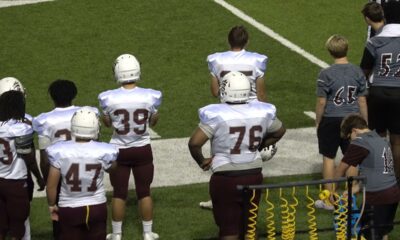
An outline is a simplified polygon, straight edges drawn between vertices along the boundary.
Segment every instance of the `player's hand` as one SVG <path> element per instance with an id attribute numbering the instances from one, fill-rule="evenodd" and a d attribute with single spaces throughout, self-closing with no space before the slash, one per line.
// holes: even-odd
<path id="1" fill-rule="evenodd" d="M 212 158 L 205 158 L 201 165 L 199 166 L 204 170 L 202 171 L 206 171 L 210 169 L 212 161 Z"/>
<path id="2" fill-rule="evenodd" d="M 57 221 L 59 220 L 58 211 L 58 206 L 56 205 L 52 206 L 49 206 L 50 217 L 52 219 L 50 220 Z"/>
<path id="3" fill-rule="evenodd" d="M 37 183 L 39 187 L 37 190 L 38 191 L 43 191 L 45 188 L 46 184 L 43 178 L 41 177 L 37 179 Z"/>

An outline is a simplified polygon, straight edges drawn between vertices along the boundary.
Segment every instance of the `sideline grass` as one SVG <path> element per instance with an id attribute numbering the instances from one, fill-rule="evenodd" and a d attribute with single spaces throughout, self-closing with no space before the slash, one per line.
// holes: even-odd
<path id="1" fill-rule="evenodd" d="M 211 211 L 203 210 L 198 207 L 198 202 L 208 199 L 208 184 L 193 184 L 189 185 L 171 187 L 157 188 L 151 189 L 155 207 L 154 220 L 154 231 L 160 234 L 161 238 L 167 240 L 178 239 L 182 240 L 191 239 L 209 239 L 217 236 L 218 230 L 214 222 Z M 32 239 L 51 239 L 51 225 L 47 209 L 47 204 L 45 198 L 38 198 L 33 200 L 31 210 Z M 134 193 L 130 190 L 127 206 L 126 216 L 123 227 L 124 236 L 128 239 L 139 238 L 141 231 L 141 224 L 137 215 L 137 205 L 134 197 Z M 308 226 L 307 221 L 307 209 L 305 205 L 305 187 L 300 187 L 296 189 L 296 195 L 299 200 L 299 205 L 296 210 L 296 230 L 306 230 Z M 322 177 L 318 174 L 277 177 L 263 179 L 265 183 L 269 184 L 285 182 L 290 182 L 316 180 Z M 331 228 L 333 224 L 332 212 L 324 210 L 317 209 L 316 213 L 318 228 Z M 264 198 L 260 205 L 260 210 L 258 220 L 257 231 L 261 236 L 266 234 L 265 213 L 266 204 Z M 278 190 L 272 190 L 270 195 L 276 209 L 275 216 L 276 227 L 277 231 L 281 231 L 280 226 L 280 203 Z M 314 199 L 318 199 L 319 186 L 309 186 L 310 196 Z M 319 234 L 319 239 L 334 239 L 334 232 L 323 232 Z M 390 236 L 390 239 L 400 239 L 400 232 L 397 225 Z M 292 189 L 284 189 L 284 197 L 291 203 L 291 195 Z M 295 240 L 309 239 L 308 234 L 297 234 Z M 111 203 L 111 194 L 108 193 L 108 202 Z M 358 200 L 362 199 L 358 196 Z"/>

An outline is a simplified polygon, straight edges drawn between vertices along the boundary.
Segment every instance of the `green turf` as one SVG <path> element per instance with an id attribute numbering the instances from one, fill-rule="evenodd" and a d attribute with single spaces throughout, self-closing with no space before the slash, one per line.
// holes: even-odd
<path id="1" fill-rule="evenodd" d="M 248 50 L 266 54 L 269 58 L 266 80 L 268 100 L 277 105 L 279 117 L 288 128 L 312 126 L 314 122 L 304 115 L 302 111 L 313 111 L 315 107 L 315 81 L 320 68 L 304 59 L 236 17 L 212 1 L 200 0 L 149 0 L 145 1 L 133 0 L 61 0 L 53 2 L 0 9 L 0 77 L 14 76 L 21 80 L 27 89 L 28 112 L 34 115 L 52 109 L 52 104 L 47 94 L 48 83 L 58 78 L 75 80 L 79 90 L 76 105 L 97 105 L 97 96 L 101 91 L 117 87 L 112 78 L 111 66 L 114 59 L 120 54 L 129 52 L 137 56 L 141 63 L 143 80 L 140 85 L 163 91 L 164 101 L 160 109 L 161 118 L 155 130 L 164 138 L 188 137 L 197 124 L 197 108 L 216 101 L 209 92 L 209 75 L 205 61 L 207 54 L 228 49 L 226 35 L 232 26 L 243 23 L 251 33 Z M 358 64 L 365 40 L 365 24 L 359 11 L 366 0 L 337 0 L 333 1 L 311 0 L 255 0 L 247 1 L 231 0 L 230 2 L 289 40 L 328 63 L 333 62 L 324 48 L 325 40 L 333 33 L 344 34 L 350 41 L 349 59 Z M 159 232 L 163 239 L 190 239 L 216 236 L 217 229 L 209 211 L 202 211 L 197 207 L 197 203 L 208 198 L 205 184 L 153 189 L 155 205 L 155 231 Z M 46 200 L 34 199 L 31 217 L 33 239 L 50 239 L 51 226 L 48 218 Z M 138 236 L 141 228 L 137 216 L 135 200 L 130 198 L 124 232 L 129 236 Z M 274 182 L 311 179 L 315 176 L 303 176 L 296 178 L 285 177 L 270 179 Z M 331 219 L 328 214 L 321 212 L 322 226 L 331 226 Z M 111 131 L 103 128 L 102 139 L 107 141 Z M 395 229 L 393 239 L 400 238 L 399 230 Z M 266 230 L 262 223 L 259 228 L 261 233 Z M 333 239 L 330 234 L 319 239 Z M 298 222 L 306 221 L 304 216 Z"/>

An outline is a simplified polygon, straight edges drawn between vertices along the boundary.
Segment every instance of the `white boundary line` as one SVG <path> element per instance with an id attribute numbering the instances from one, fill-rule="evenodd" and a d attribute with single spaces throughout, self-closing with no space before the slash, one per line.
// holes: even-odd
<path id="1" fill-rule="evenodd" d="M 44 2 L 55 1 L 53 0 L 0 0 L 0 8 L 15 6 L 19 5 L 34 4 Z"/>
<path id="2" fill-rule="evenodd" d="M 330 65 L 319 59 L 310 53 L 309 53 L 300 47 L 291 42 L 274 31 L 246 14 L 242 11 L 232 5 L 231 5 L 223 0 L 214 0 L 214 2 L 220 5 L 231 12 L 231 13 L 250 24 L 268 36 L 274 39 L 291 50 L 299 54 L 311 62 L 317 65 L 322 68 L 326 68 Z"/>

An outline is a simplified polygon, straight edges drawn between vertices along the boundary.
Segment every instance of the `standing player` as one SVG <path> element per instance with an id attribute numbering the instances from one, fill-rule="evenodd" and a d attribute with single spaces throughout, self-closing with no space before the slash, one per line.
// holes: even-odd
<path id="1" fill-rule="evenodd" d="M 92 108 L 82 107 L 74 113 L 71 122 L 71 134 L 74 136 L 75 140 L 57 142 L 46 149 L 51 167 L 50 168 L 47 183 L 47 196 L 51 218 L 60 222 L 60 240 L 98 240 L 106 238 L 107 218 L 107 206 L 103 179 L 104 171 L 110 170 L 118 154 L 118 149 L 113 145 L 95 141 L 98 139 L 100 124 L 97 114 Z M 57 205 L 58 192 L 57 187 L 61 179 L 61 189 Z"/>
<path id="2" fill-rule="evenodd" d="M 38 140 L 40 152 L 40 162 L 41 170 L 46 181 L 50 165 L 47 157 L 46 148 L 59 141 L 71 140 L 71 119 L 73 115 L 80 107 L 72 105 L 72 103 L 77 94 L 77 89 L 74 83 L 69 80 L 58 79 L 54 81 L 49 85 L 48 92 L 51 97 L 55 107 L 52 111 L 41 114 L 33 119 L 33 126 L 34 130 L 38 135 Z M 59 239 L 60 235 L 59 221 L 53 221 L 53 236 L 55 240 Z M 93 108 L 94 112 L 98 113 L 97 108 Z M 58 192 L 59 192 L 61 184 L 59 185 Z"/>
<path id="3" fill-rule="evenodd" d="M 38 191 L 43 191 L 45 187 L 45 181 L 44 181 L 37 165 L 36 156 L 35 151 L 31 151 L 27 156 L 30 165 L 28 169 L 27 181 L 29 196 L 30 201 L 32 201 L 34 188 L 34 184 L 32 178 L 31 173 L 36 177 L 39 187 Z M 7 77 L 0 80 L 0 95 L 7 91 L 13 90 L 22 92 L 25 97 L 25 89 L 19 80 L 13 77 Z M 24 235 L 23 240 L 31 240 L 30 231 L 30 222 L 28 217 L 25 223 L 26 230 Z M 32 116 L 26 113 L 25 112 L 25 117 L 24 121 L 31 126 L 32 123 Z M 35 150 L 34 146 L 31 147 Z"/>
<path id="4" fill-rule="evenodd" d="M 368 98 L 368 110 L 369 114 L 368 122 L 370 129 L 376 130 L 379 135 L 386 136 L 388 131 L 393 154 L 395 171 L 397 178 L 400 178 L 400 110 L 400 81 L 400 2 L 396 1 L 390 1 L 385 4 L 384 8 L 386 23 L 381 32 L 367 42 L 361 63 L 361 67 L 367 77 L 372 76 L 370 79 L 370 86 Z"/>
<path id="5" fill-rule="evenodd" d="M 33 148 L 33 131 L 31 126 L 25 123 L 25 99 L 22 92 L 13 90 L 3 93 L 0 97 L 0 145 L 1 149 L 0 154 L 0 239 L 5 239 L 8 233 L 12 240 L 21 239 L 25 233 L 25 222 L 29 215 L 30 206 L 27 185 L 28 168 L 32 165 L 29 161 L 33 160 L 29 156 Z"/>
<path id="6" fill-rule="evenodd" d="M 48 91 L 53 101 L 55 107 L 52 111 L 40 114 L 33 119 L 33 128 L 37 133 L 40 152 L 40 156 L 41 170 L 46 180 L 48 175 L 49 165 L 45 149 L 49 146 L 59 141 L 71 140 L 71 119 L 73 115 L 79 107 L 73 105 L 72 102 L 77 94 L 77 89 L 75 85 L 72 81 L 59 79 L 52 82 L 49 86 Z"/>
<path id="7" fill-rule="evenodd" d="M 264 75 L 268 58 L 264 55 L 253 52 L 249 52 L 245 50 L 249 38 L 248 33 L 244 26 L 235 26 L 230 31 L 228 35 L 228 41 L 230 46 L 230 50 L 225 52 L 219 52 L 209 55 L 207 58 L 208 67 L 211 74 L 211 92 L 214 97 L 219 97 L 219 91 L 221 83 L 221 79 L 228 73 L 231 71 L 236 71 L 241 72 L 249 78 L 251 85 L 251 91 L 249 99 L 257 99 L 260 101 L 266 101 L 264 81 Z"/>
<path id="8" fill-rule="evenodd" d="M 386 139 L 379 136 L 376 131 L 370 131 L 364 118 L 358 115 L 350 115 L 344 119 L 341 128 L 341 135 L 346 138 L 350 138 L 352 141 L 341 162 L 336 169 L 335 178 L 344 177 L 345 173 L 351 166 L 355 167 L 359 166 L 361 175 L 367 177 L 366 186 L 366 198 L 365 213 L 361 219 L 363 234 L 366 239 L 387 239 L 387 235 L 393 228 L 393 223 L 400 198 L 400 190 L 395 177 L 393 167 L 393 160 L 390 146 Z M 372 221 L 374 226 L 368 226 Z"/>
<path id="9" fill-rule="evenodd" d="M 339 35 L 333 35 L 326 41 L 326 47 L 330 54 L 334 59 L 334 64 L 328 68 L 322 70 L 319 75 L 317 82 L 316 122 L 319 149 L 319 153 L 323 155 L 323 169 L 322 171 L 324 179 L 333 179 L 335 168 L 335 158 L 339 146 L 344 154 L 349 142 L 340 138 L 340 125 L 343 118 L 349 114 L 354 113 L 361 113 L 364 118 L 367 119 L 366 93 L 367 94 L 365 77 L 360 68 L 348 62 L 347 56 L 348 42 L 345 38 Z M 317 200 L 315 206 L 333 210 L 333 205 L 327 206 L 323 201 Z M 357 168 L 352 168 L 348 174 L 351 175 L 357 174 Z M 332 184 L 325 184 L 327 190 L 332 191 Z"/>
<path id="10" fill-rule="evenodd" d="M 284 135 L 285 130 L 281 122 L 276 116 L 276 109 L 274 105 L 257 101 L 249 101 L 250 91 L 250 82 L 244 74 L 237 72 L 231 72 L 222 77 L 220 92 L 221 103 L 209 105 L 199 109 L 200 124 L 189 139 L 189 149 L 193 158 L 203 170 L 211 169 L 213 173 L 211 177 L 209 186 L 213 207 L 213 213 L 215 221 L 219 228 L 219 239 L 230 240 L 242 239 L 244 235 L 242 231 L 244 227 L 242 221 L 244 212 L 242 194 L 236 189 L 236 185 L 252 185 L 261 184 L 263 179 L 262 172 L 262 161 L 258 149 L 274 144 Z M 202 153 L 202 147 L 210 138 L 211 144 L 212 156 L 206 159 Z M 255 202 L 258 206 L 260 192 L 259 191 Z M 247 203 L 250 210 L 250 203 Z"/>
<path id="11" fill-rule="evenodd" d="M 154 126 L 158 120 L 158 109 L 161 103 L 162 95 L 160 91 L 138 87 L 137 82 L 140 78 L 140 66 L 138 61 L 133 55 L 127 54 L 123 54 L 116 59 L 114 66 L 114 71 L 116 82 L 122 86 L 118 89 L 106 91 L 99 95 L 100 106 L 103 111 L 103 122 L 108 127 L 113 127 L 114 131 L 111 141 L 111 143 L 116 145 L 120 151 L 117 161 L 117 167 L 115 172 L 109 176 L 114 189 L 112 205 L 112 233 L 106 237 L 110 240 L 117 240 L 121 239 L 122 231 L 122 223 L 125 213 L 125 207 L 128 190 L 130 172 L 132 171 L 134 177 L 136 194 L 138 201 L 139 214 L 142 220 L 144 240 L 151 240 L 159 238 L 158 234 L 152 232 L 153 204 L 150 194 L 150 186 L 153 180 L 154 169 L 152 152 L 148 128 Z"/>

